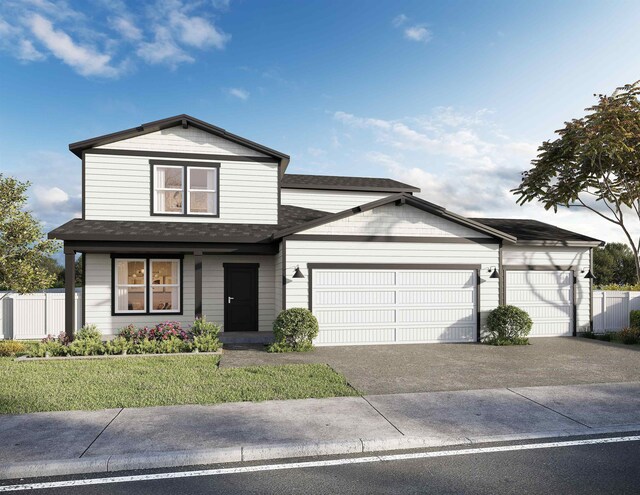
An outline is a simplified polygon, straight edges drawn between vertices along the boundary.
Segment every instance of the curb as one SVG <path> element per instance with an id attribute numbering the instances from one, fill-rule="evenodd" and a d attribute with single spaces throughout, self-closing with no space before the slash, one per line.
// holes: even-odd
<path id="1" fill-rule="evenodd" d="M 337 441 L 254 445 L 218 448 L 203 450 L 160 452 L 151 452 L 136 454 L 116 454 L 74 459 L 8 463 L 0 466 L 0 480 L 83 474 L 91 473 L 95 474 L 134 470 L 182 467 L 226 463 L 232 463 L 321 456 L 355 454 L 438 447 L 468 445 L 565 437 L 590 436 L 613 433 L 623 433 L 640 430 L 640 424 L 625 425 L 591 428 L 585 431 L 573 430 L 563 430 L 507 435 L 447 438 L 408 436 L 389 438 L 365 439 L 350 439 Z"/>

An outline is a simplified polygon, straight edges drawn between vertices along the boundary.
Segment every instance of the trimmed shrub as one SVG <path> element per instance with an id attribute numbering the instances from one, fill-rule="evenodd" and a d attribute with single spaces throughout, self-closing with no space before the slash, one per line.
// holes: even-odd
<path id="1" fill-rule="evenodd" d="M 630 325 L 631 327 L 636 329 L 640 329 L 640 310 L 633 310 L 631 311 L 630 312 Z"/>
<path id="2" fill-rule="evenodd" d="M 212 322 L 207 321 L 205 316 L 196 319 L 190 328 L 191 333 L 194 337 L 203 336 L 210 336 L 216 338 L 218 337 L 220 330 L 220 326 Z"/>
<path id="3" fill-rule="evenodd" d="M 101 341 L 102 336 L 100 332 L 95 324 L 88 324 L 90 325 L 85 325 L 77 332 L 75 340 L 90 341 Z"/>
<path id="4" fill-rule="evenodd" d="M 509 305 L 504 305 L 498 307 L 490 312 L 487 319 L 487 324 L 489 336 L 484 339 L 485 343 L 493 345 L 524 345 L 528 344 L 528 335 L 532 327 L 533 322 L 527 312 L 517 307 Z"/>
<path id="5" fill-rule="evenodd" d="M 311 350 L 313 348 L 312 341 L 318 334 L 319 327 L 316 317 L 308 310 L 304 308 L 292 308 L 281 312 L 273 323 L 273 329 L 275 341 L 268 349 L 271 352 L 286 352 L 293 351 L 302 352 Z"/>
<path id="6" fill-rule="evenodd" d="M 220 342 L 216 336 L 204 334 L 195 337 L 191 345 L 192 350 L 196 350 L 200 352 L 213 352 L 217 351 L 220 347 Z"/>
<path id="7" fill-rule="evenodd" d="M 636 344 L 640 344 L 640 328 L 625 328 L 615 334 L 615 338 L 624 344 L 631 345 Z"/>
<path id="8" fill-rule="evenodd" d="M 23 354 L 27 352 L 27 346 L 21 342 L 13 340 L 7 340 L 5 341 L 0 341 L 0 357 L 12 357 Z"/>
<path id="9" fill-rule="evenodd" d="M 122 336 L 118 336 L 113 339 L 105 343 L 105 354 L 115 355 L 128 353 L 131 349 L 133 344 L 124 337 Z"/>
<path id="10" fill-rule="evenodd" d="M 105 353 L 105 346 L 98 336 L 97 340 L 94 336 L 89 336 L 86 338 L 77 338 L 67 346 L 67 354 L 73 356 L 81 356 L 100 355 Z"/>

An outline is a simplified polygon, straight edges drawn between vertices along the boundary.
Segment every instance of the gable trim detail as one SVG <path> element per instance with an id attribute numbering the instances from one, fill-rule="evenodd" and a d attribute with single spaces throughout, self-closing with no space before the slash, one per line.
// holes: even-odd
<path id="1" fill-rule="evenodd" d="M 69 150 L 81 158 L 82 152 L 92 148 L 143 135 L 173 127 L 180 126 L 184 128 L 191 126 L 204 131 L 277 159 L 283 166 L 284 170 L 287 166 L 290 160 L 290 156 L 229 132 L 222 128 L 213 125 L 185 114 L 179 115 L 143 124 L 137 127 L 124 130 L 69 144 Z"/>
<path id="2" fill-rule="evenodd" d="M 406 193 L 400 193 L 375 201 L 340 212 L 333 214 L 308 222 L 304 224 L 279 231 L 274 234 L 274 239 L 278 239 L 293 234 L 355 215 L 359 213 L 390 204 L 394 203 L 397 205 L 408 205 L 477 231 L 505 241 L 516 244 L 517 238 L 493 228 L 488 227 L 482 224 L 448 211 L 444 208 Z"/>

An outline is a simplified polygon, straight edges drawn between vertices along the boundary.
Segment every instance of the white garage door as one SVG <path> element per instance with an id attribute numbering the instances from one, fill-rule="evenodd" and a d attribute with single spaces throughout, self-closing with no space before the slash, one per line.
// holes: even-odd
<path id="1" fill-rule="evenodd" d="M 369 269 L 314 269 L 312 275 L 312 309 L 319 321 L 320 329 L 316 344 L 323 345 L 439 342 L 467 342 L 476 340 L 477 315 L 476 308 L 476 270 L 447 270 Z"/>
<path id="2" fill-rule="evenodd" d="M 506 270 L 506 303 L 520 308 L 528 312 L 533 321 L 533 326 L 530 336 L 571 336 L 573 332 L 573 271 L 510 271 Z"/>

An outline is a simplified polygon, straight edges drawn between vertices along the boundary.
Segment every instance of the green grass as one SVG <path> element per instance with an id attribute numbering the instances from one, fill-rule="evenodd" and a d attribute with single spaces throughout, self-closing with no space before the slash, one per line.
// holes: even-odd
<path id="1" fill-rule="evenodd" d="M 16 362 L 10 358 L 0 358 L 0 414 L 11 414 L 50 411 L 74 410 L 190 404 L 211 404 L 228 402 L 331 397 L 358 395 L 357 391 L 349 386 L 344 377 L 323 364 L 305 364 L 218 369 L 219 356 L 171 356 L 158 357 L 55 361 Z"/>

